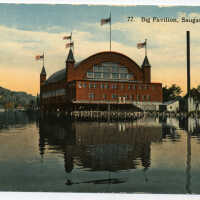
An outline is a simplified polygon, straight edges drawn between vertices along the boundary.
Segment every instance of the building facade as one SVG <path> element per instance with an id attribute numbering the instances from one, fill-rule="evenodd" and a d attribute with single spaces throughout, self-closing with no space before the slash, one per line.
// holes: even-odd
<path id="1" fill-rule="evenodd" d="M 155 110 L 158 105 L 162 103 L 162 83 L 151 83 L 151 68 L 147 56 L 145 56 L 142 66 L 137 65 L 134 61 L 125 55 L 117 52 L 109 51 L 101 52 L 93 55 L 79 62 L 75 62 L 75 61 L 72 49 L 70 49 L 66 61 L 66 65 L 64 69 L 56 72 L 47 79 L 46 78 L 46 71 L 44 65 L 40 75 L 40 89 L 41 109 L 46 110 L 62 110 L 77 109 L 88 110 L 95 109 L 106 110 L 108 105 L 113 107 L 118 106 L 118 108 L 127 105 L 134 107 L 138 107 L 141 109 L 150 109 Z"/>

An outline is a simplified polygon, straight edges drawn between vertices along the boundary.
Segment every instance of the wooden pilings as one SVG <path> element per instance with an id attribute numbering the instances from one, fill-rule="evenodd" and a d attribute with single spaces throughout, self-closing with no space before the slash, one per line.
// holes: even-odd
<path id="1" fill-rule="evenodd" d="M 144 117 L 144 113 L 140 112 L 123 112 L 105 111 L 73 111 L 66 115 L 66 118 L 71 120 L 78 121 L 131 121 L 139 119 L 143 117 Z"/>
<path id="2" fill-rule="evenodd" d="M 65 119 L 75 121 L 102 121 L 106 122 L 119 121 L 132 121 L 143 118 L 144 117 L 150 117 L 157 118 L 155 117 L 164 118 L 175 118 L 184 119 L 189 117 L 194 118 L 199 118 L 200 116 L 200 111 L 199 113 L 193 112 L 189 113 L 185 112 L 159 112 L 155 111 L 149 112 L 135 112 L 115 111 L 67 111 L 69 112 L 62 111 L 58 111 L 60 112 L 54 111 L 56 112 L 40 112 L 40 117 L 47 116 L 58 117 L 62 119 Z"/>

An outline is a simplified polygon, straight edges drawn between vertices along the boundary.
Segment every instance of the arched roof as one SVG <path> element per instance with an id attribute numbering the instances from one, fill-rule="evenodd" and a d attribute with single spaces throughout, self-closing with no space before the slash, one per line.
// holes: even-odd
<path id="1" fill-rule="evenodd" d="M 143 80 L 143 72 L 142 70 L 137 63 L 127 56 L 118 52 L 110 51 L 103 51 L 105 52 L 100 52 L 90 56 L 87 58 L 76 64 L 75 67 L 74 71 L 76 79 L 79 80 L 85 79 L 86 75 L 86 74 L 89 70 L 93 68 L 94 65 L 103 63 L 104 62 L 112 62 L 128 68 L 129 72 L 134 74 L 134 80 L 139 80 L 137 81 Z"/>
<path id="2" fill-rule="evenodd" d="M 102 59 L 104 58 L 105 60 L 104 56 L 109 55 L 110 55 L 110 58 L 112 58 L 112 55 L 118 57 L 118 59 L 115 59 L 114 62 L 119 63 L 120 63 L 120 58 L 124 58 L 124 60 L 128 61 L 128 62 L 133 64 L 134 65 L 139 69 L 137 70 L 141 70 L 141 69 L 137 63 L 127 56 L 121 53 L 113 51 L 102 51 L 104 52 L 99 52 L 90 56 L 87 58 L 77 63 L 76 63 L 75 67 L 77 68 L 83 64 L 91 60 L 95 60 L 95 57 L 102 57 Z M 106 59 L 109 61 L 109 58 Z M 99 61 L 102 62 L 102 61 L 103 60 Z"/>
<path id="3" fill-rule="evenodd" d="M 96 64 L 104 62 L 112 62 L 120 64 L 125 66 L 131 71 L 137 72 L 141 74 L 142 70 L 137 63 L 127 56 L 121 53 L 112 51 L 103 51 L 90 56 L 87 58 L 79 62 L 76 62 L 74 66 L 75 72 L 77 72 L 82 79 L 83 77 L 88 70 L 94 65 L 92 64 Z M 64 80 L 66 75 L 66 70 L 65 68 L 63 69 L 58 71 L 51 75 L 46 81 L 46 83 L 54 83 L 61 80 Z M 81 73 L 78 73 L 79 70 L 81 70 Z"/>
<path id="4" fill-rule="evenodd" d="M 65 75 L 66 69 L 65 68 L 63 69 L 58 71 L 52 74 L 45 82 L 46 83 L 52 83 L 65 79 Z"/>

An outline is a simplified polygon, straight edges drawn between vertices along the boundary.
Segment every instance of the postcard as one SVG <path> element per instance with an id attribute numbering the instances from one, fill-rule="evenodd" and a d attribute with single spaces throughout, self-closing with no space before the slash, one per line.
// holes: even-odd
<path id="1" fill-rule="evenodd" d="M 103 5 L 11 4 L 0 4 L 0 143 L 0 192 L 58 192 L 74 194 L 84 193 L 101 194 L 110 193 L 115 194 L 124 193 L 129 195 L 134 194 L 200 194 L 200 160 L 199 156 L 200 146 L 200 83 L 199 79 L 200 23 L 200 7 L 170 6 L 107 6 Z"/>

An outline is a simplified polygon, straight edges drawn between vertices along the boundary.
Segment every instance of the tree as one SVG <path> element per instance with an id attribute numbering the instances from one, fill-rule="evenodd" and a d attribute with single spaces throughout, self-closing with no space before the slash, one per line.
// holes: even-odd
<path id="1" fill-rule="evenodd" d="M 167 86 L 163 87 L 163 99 L 164 103 L 166 101 L 175 100 L 179 98 L 180 98 L 180 93 L 181 95 L 182 91 L 179 85 L 178 87 L 176 84 L 172 84 L 169 88 Z"/>
<path id="2" fill-rule="evenodd" d="M 190 91 L 191 98 L 192 96 L 195 103 L 196 108 L 194 109 L 198 110 L 199 105 L 200 101 L 200 85 L 198 86 L 196 87 L 198 88 L 192 88 Z"/>
<path id="3" fill-rule="evenodd" d="M 200 85 L 198 85 L 196 89 L 197 89 L 198 92 L 200 92 Z"/>

